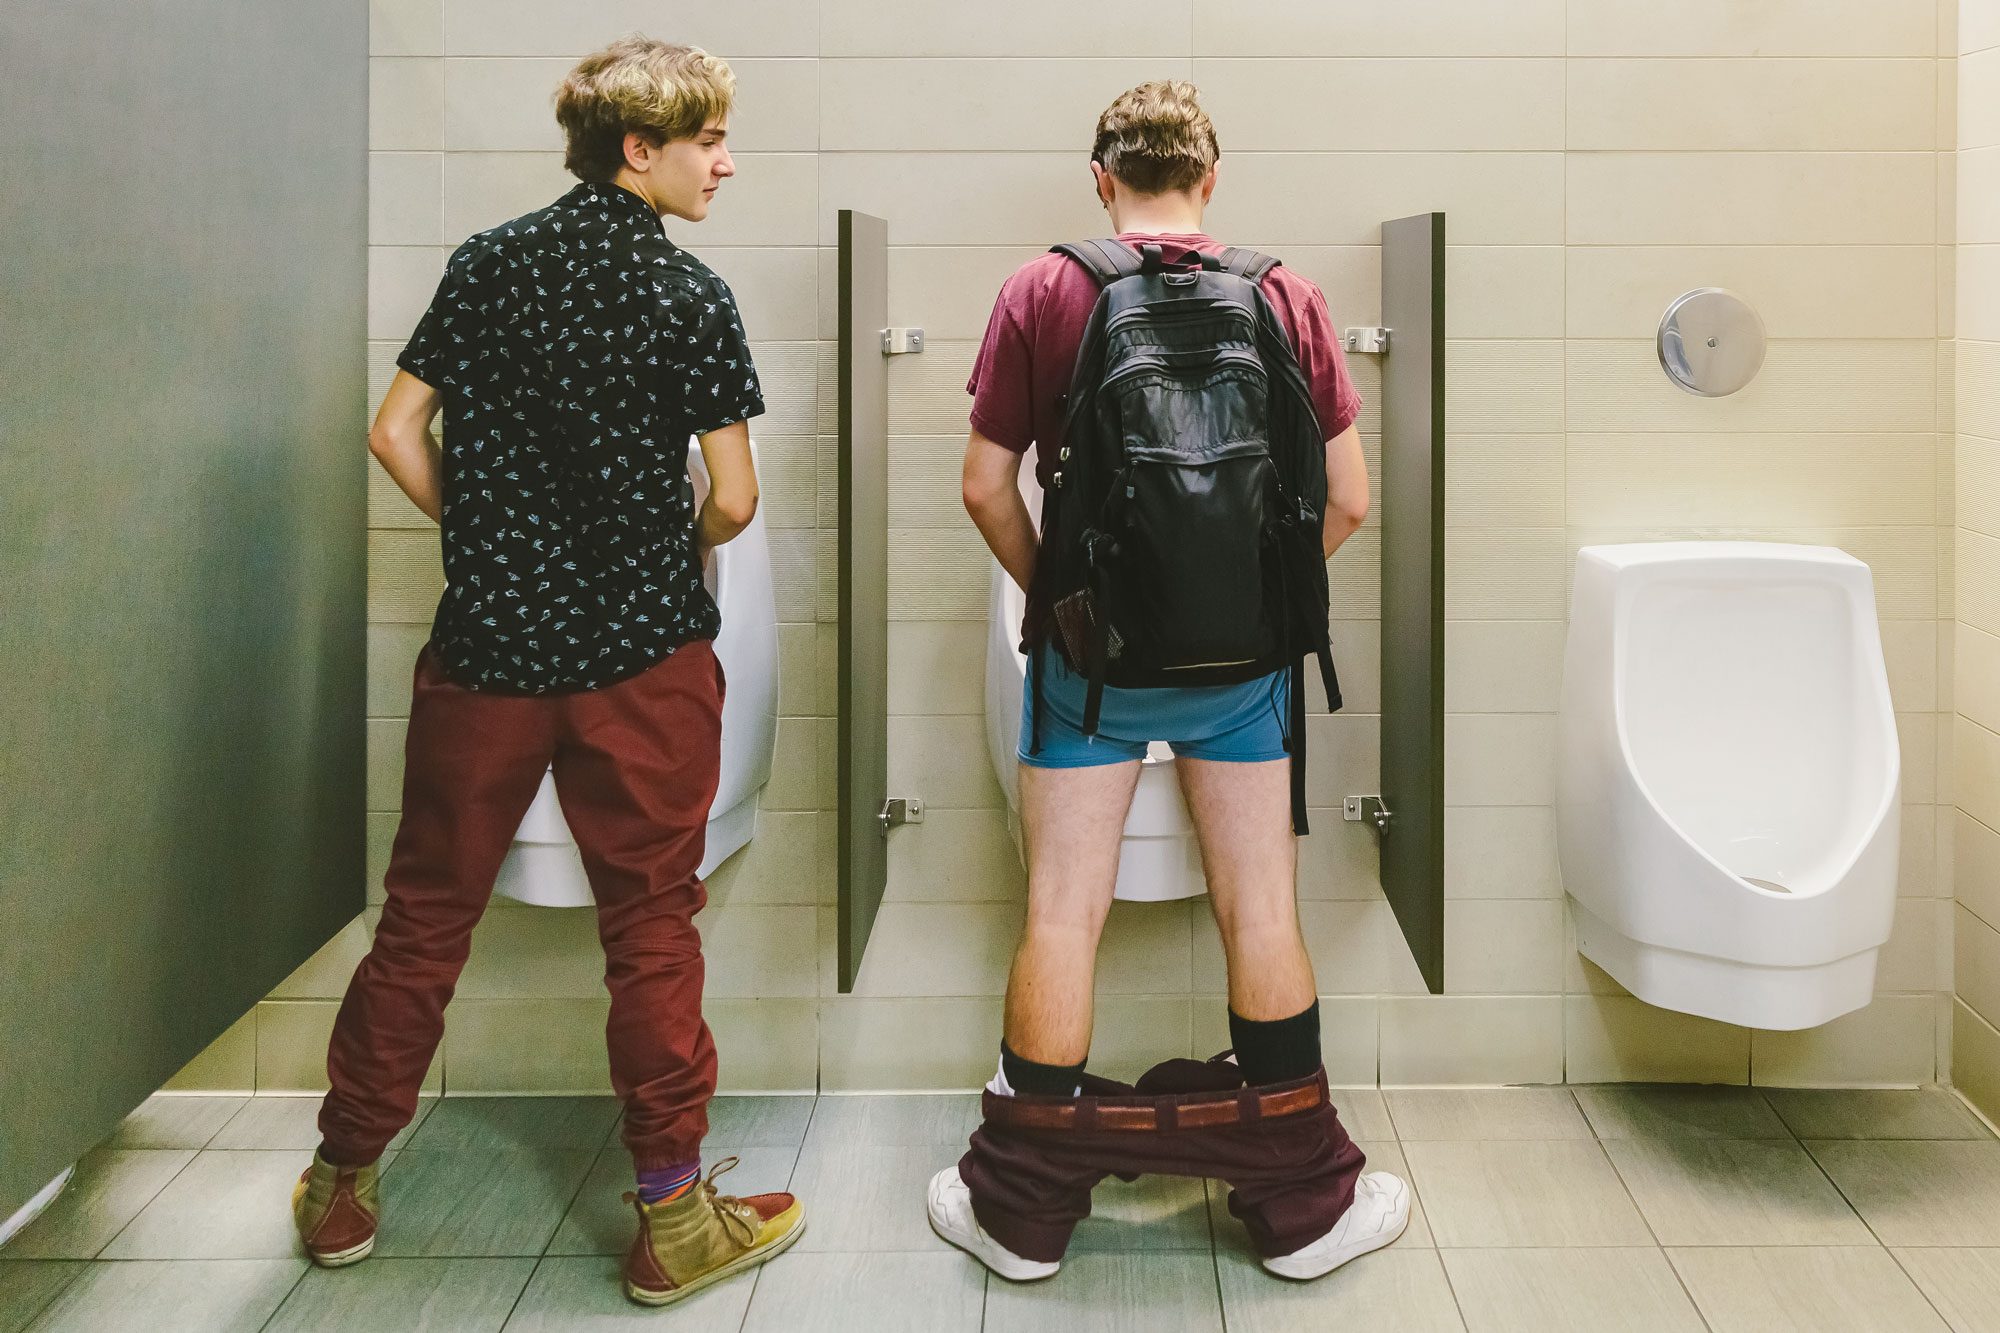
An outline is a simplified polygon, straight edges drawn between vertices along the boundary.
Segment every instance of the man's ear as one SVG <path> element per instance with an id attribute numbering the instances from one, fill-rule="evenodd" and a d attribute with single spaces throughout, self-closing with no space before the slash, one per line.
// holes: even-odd
<path id="1" fill-rule="evenodd" d="M 1204 206 L 1208 204 L 1216 187 L 1219 170 L 1219 161 L 1210 167 L 1203 180 L 1200 187 L 1200 198 Z"/>
<path id="2" fill-rule="evenodd" d="M 1090 164 L 1093 174 L 1096 192 L 1101 204 L 1107 208 L 1114 199 L 1115 185 L 1112 177 L 1099 161 L 1093 159 Z"/>
<path id="3" fill-rule="evenodd" d="M 659 150 L 643 136 L 635 132 L 628 132 L 625 136 L 623 145 L 625 162 L 633 170 L 642 174 L 650 168 L 652 155 Z"/>

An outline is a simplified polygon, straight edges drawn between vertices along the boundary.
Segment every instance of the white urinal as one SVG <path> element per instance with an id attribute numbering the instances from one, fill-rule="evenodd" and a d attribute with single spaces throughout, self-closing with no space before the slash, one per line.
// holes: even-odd
<path id="1" fill-rule="evenodd" d="M 1168 746 L 1156 740 L 1149 746 L 1125 826 L 1114 897 L 1130 901 L 1169 901 L 1195 897 L 1207 892 L 1197 842 Z M 1018 750 L 1027 658 L 1018 650 L 1025 596 L 996 560 L 992 564 L 986 682 L 986 728 L 994 773 L 1007 797 L 1009 828 L 1019 847 Z M 1021 489 L 1032 516 L 1039 517 L 1041 492 L 1031 465 L 1021 468 Z"/>
<path id="2" fill-rule="evenodd" d="M 1816 1026 L 1870 1002 L 1879 948 L 1889 937 L 1898 889 L 1899 750 L 1868 567 L 1836 548 L 1746 542 L 1680 542 L 1586 547 L 1577 556 L 1559 719 L 1558 844 L 1564 887 L 1572 901 L 1579 950 L 1639 998 L 1662 1007 L 1750 1027 L 1787 1030 Z"/>
<path id="3" fill-rule="evenodd" d="M 753 837 L 759 793 L 770 778 L 775 746 L 779 690 L 775 590 L 767 530 L 761 507 L 746 530 L 714 552 L 704 577 L 721 613 L 721 629 L 713 645 L 726 679 L 718 789 L 709 813 L 704 856 L 698 873 L 705 877 Z M 546 775 L 496 879 L 496 892 L 527 904 L 556 907 L 590 906 L 594 902 L 579 851 L 560 809 L 552 771 Z M 689 443 L 689 466 L 698 507 L 707 490 L 707 476 L 697 444 Z"/>

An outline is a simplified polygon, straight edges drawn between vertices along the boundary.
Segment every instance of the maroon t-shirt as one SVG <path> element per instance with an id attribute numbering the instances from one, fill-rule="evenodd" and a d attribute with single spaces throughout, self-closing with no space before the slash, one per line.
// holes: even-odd
<path id="1" fill-rule="evenodd" d="M 973 397 L 971 423 L 981 434 L 1021 454 L 1038 442 L 1059 442 L 1063 419 L 1063 396 L 1069 391 L 1084 330 L 1100 293 L 1094 277 L 1078 263 L 1052 251 L 1024 265 L 1002 287 L 966 388 Z M 1260 284 L 1283 323 L 1310 388 L 1316 415 L 1327 440 L 1339 435 L 1355 421 L 1362 403 L 1349 377 L 1323 293 L 1315 284 L 1280 264 Z M 1204 234 L 1122 234 L 1118 238 L 1132 245 L 1159 243 L 1167 263 L 1178 262 L 1193 250 L 1218 253 L 1226 247 Z M 1045 488 L 1050 482 L 1049 451 L 1038 451 L 1037 474 Z"/>

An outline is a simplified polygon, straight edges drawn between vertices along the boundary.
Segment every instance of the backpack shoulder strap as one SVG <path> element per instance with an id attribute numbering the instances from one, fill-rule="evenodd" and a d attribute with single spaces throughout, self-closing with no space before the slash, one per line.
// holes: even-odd
<path id="1" fill-rule="evenodd" d="M 1221 259 L 1226 270 L 1255 284 L 1260 284 L 1270 271 L 1279 266 L 1280 261 L 1270 256 L 1242 248 L 1230 247 L 1223 252 Z"/>
<path id="2" fill-rule="evenodd" d="M 1123 278 L 1136 275 L 1142 271 L 1143 260 L 1128 246 L 1115 238 L 1062 244 L 1054 247 L 1051 251 L 1066 255 L 1089 271 L 1101 288 Z"/>

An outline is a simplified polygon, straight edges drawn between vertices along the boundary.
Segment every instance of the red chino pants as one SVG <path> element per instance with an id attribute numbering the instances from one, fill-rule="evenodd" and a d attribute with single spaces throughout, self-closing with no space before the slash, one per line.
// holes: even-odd
<path id="1" fill-rule="evenodd" d="M 371 950 L 356 970 L 338 1014 L 328 1054 L 329 1091 L 318 1121 L 329 1161 L 356 1165 L 374 1161 L 414 1115 L 420 1086 L 443 1034 L 445 1014 L 505 854 L 551 762 L 565 818 L 577 842 L 595 895 L 610 1001 L 607 1040 L 613 1089 L 625 1105 L 622 1135 L 641 1171 L 697 1160 L 716 1079 L 716 1053 L 701 1011 L 704 965 L 694 918 L 707 899 L 698 872 L 719 771 L 723 673 L 709 642 L 697 640 L 636 677 L 594 691 L 533 696 L 471 691 L 449 681 L 427 648 L 417 663 L 407 741 L 402 814 L 385 883 L 387 899 Z"/>

